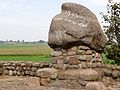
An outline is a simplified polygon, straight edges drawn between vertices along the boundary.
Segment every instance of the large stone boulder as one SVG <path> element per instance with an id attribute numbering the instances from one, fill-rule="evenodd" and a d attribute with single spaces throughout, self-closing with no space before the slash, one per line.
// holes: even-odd
<path id="1" fill-rule="evenodd" d="M 87 83 L 87 85 L 85 87 L 86 90 L 108 90 L 102 82 L 91 82 Z"/>
<path id="2" fill-rule="evenodd" d="M 54 17 L 52 20 L 50 27 L 49 34 L 48 43 L 52 49 L 60 47 L 64 48 L 68 48 L 68 46 L 73 47 L 71 46 L 78 45 L 86 45 L 96 50 L 97 51 L 102 51 L 106 44 L 106 38 L 101 28 L 95 15 L 87 8 L 81 5 L 73 3 L 66 3 L 62 5 L 62 12 Z"/>
<path id="3" fill-rule="evenodd" d="M 43 78 L 46 77 L 44 78 L 48 77 L 52 79 L 56 79 L 57 77 L 57 70 L 53 68 L 42 68 L 44 69 L 39 69 L 36 71 L 36 75 L 39 77 Z"/>
<path id="4" fill-rule="evenodd" d="M 95 70 L 89 69 L 71 69 L 64 72 L 60 72 L 58 75 L 58 78 L 61 80 L 67 80 L 65 79 L 69 80 L 68 79 L 78 80 L 91 81 L 96 81 L 100 80 L 100 76 L 99 75 Z"/>

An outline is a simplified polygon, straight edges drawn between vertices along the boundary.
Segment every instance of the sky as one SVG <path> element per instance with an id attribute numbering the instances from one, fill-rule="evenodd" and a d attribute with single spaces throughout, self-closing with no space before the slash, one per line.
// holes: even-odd
<path id="1" fill-rule="evenodd" d="M 48 39 L 48 34 L 51 21 L 53 17 L 61 12 L 61 5 L 66 2 L 71 2 L 80 4 L 87 7 L 88 8 L 96 15 L 100 23 L 102 22 L 100 12 L 105 12 L 106 10 L 107 0 L 0 0 L 0 40 L 21 40 L 30 41 L 43 40 L 47 41 Z M 116 1 L 120 1 L 118 0 L 113 0 Z"/>

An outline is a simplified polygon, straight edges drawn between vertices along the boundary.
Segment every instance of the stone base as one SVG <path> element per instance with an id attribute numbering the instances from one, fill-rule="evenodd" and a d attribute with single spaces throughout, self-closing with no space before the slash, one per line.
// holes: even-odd
<path id="1" fill-rule="evenodd" d="M 118 87 L 115 88 L 115 86 L 117 82 L 116 80 L 119 80 L 120 77 L 118 76 L 117 75 L 117 79 L 113 79 L 115 78 L 111 76 L 106 76 L 104 69 L 101 69 L 101 70 L 103 73 L 103 75 L 100 74 L 100 72 L 94 69 L 70 69 L 65 71 L 61 70 L 58 70 L 53 68 L 49 68 L 47 69 L 41 69 L 37 71 L 39 77 L 40 83 L 40 85 L 47 87 L 54 87 L 68 89 L 73 90 L 71 89 L 80 90 L 119 90 L 120 88 Z M 50 78 L 53 76 L 54 76 L 54 78 Z M 117 86 L 119 86 L 118 83 Z"/>
<path id="2" fill-rule="evenodd" d="M 64 69 L 62 70 L 70 69 L 87 68 L 103 67 L 103 63 L 102 59 L 101 54 L 90 48 L 86 46 L 82 46 L 82 45 L 80 46 L 76 46 L 68 49 L 56 48 L 55 48 L 51 54 L 52 55 L 51 62 L 54 68 L 59 69 Z"/>

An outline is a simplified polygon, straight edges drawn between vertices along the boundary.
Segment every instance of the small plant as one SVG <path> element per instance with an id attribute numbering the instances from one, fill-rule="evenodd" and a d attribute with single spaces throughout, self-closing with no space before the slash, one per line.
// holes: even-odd
<path id="1" fill-rule="evenodd" d="M 105 49 L 106 53 L 106 57 L 110 59 L 114 60 L 115 63 L 119 65 L 120 65 L 120 49 L 117 47 L 113 45 L 112 44 L 110 48 L 106 47 L 106 51 Z"/>

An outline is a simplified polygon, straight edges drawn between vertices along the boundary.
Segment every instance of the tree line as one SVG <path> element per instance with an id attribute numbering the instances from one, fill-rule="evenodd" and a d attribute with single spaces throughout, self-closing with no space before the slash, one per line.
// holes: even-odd
<path id="1" fill-rule="evenodd" d="M 37 43 L 47 43 L 47 41 L 41 40 L 31 41 L 19 40 L 0 40 L 0 44 L 23 44 L 32 43 L 30 44 L 34 43 L 32 44 Z"/>

